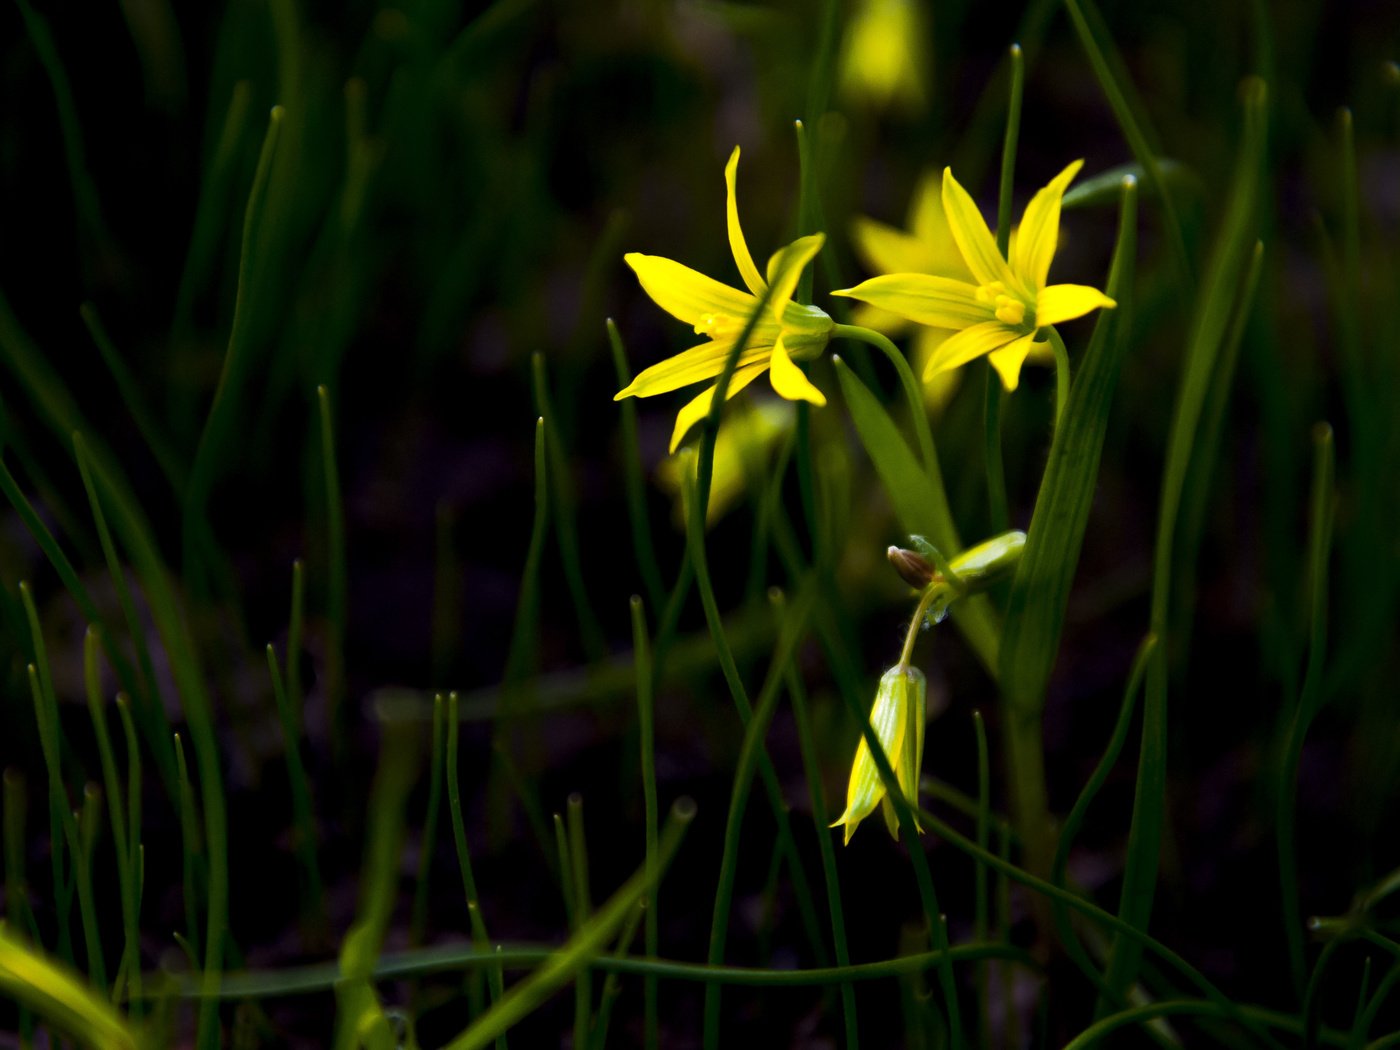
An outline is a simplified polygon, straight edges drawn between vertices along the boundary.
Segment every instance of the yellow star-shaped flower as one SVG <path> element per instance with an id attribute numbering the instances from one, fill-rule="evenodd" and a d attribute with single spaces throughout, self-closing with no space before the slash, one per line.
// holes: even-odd
<path id="1" fill-rule="evenodd" d="M 770 298 L 742 350 L 726 393 L 730 398 L 767 370 L 774 390 L 784 398 L 825 405 L 825 397 L 794 362 L 815 359 L 828 342 L 835 323 L 823 310 L 791 301 L 801 273 L 822 248 L 824 233 L 802 237 L 776 252 L 768 262 L 766 278 L 758 273 L 738 220 L 736 176 L 740 150 L 736 146 L 726 166 L 728 236 L 733 256 L 748 293 L 734 289 L 672 260 L 639 253 L 624 256 L 646 293 L 668 313 L 692 326 L 709 340 L 644 370 L 614 398 L 652 396 L 717 377 L 763 295 Z M 680 409 L 669 448 L 674 451 L 691 426 L 708 416 L 715 389 L 712 385 Z"/>
<path id="2" fill-rule="evenodd" d="M 1048 271 L 1056 249 L 1062 196 L 1083 163 L 1076 160 L 1034 196 L 1027 206 L 1007 259 L 1001 256 L 993 236 L 972 198 L 945 168 L 940 197 L 950 234 L 972 280 L 922 273 L 896 273 L 877 276 L 856 287 L 832 293 L 858 299 L 922 325 L 955 331 L 940 344 L 925 366 L 925 381 L 986 354 L 1009 391 L 1017 387 L 1020 369 L 1041 329 L 1116 305 L 1109 297 L 1089 286 L 1069 284 L 1047 285 Z"/>

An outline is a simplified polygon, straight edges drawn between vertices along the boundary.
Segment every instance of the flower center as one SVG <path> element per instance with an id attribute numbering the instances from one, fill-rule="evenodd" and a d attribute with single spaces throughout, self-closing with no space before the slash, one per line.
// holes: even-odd
<path id="1" fill-rule="evenodd" d="M 693 327 L 696 334 L 703 335 L 716 340 L 735 335 L 742 330 L 742 324 L 726 314 L 718 313 L 707 313 L 701 315 Z"/>
<path id="2" fill-rule="evenodd" d="M 1033 312 L 1028 322 L 1028 306 L 1023 300 L 1007 292 L 1002 282 L 996 281 L 981 286 L 977 289 L 976 296 L 979 301 L 991 307 L 997 320 L 1011 327 L 1033 327 Z"/>

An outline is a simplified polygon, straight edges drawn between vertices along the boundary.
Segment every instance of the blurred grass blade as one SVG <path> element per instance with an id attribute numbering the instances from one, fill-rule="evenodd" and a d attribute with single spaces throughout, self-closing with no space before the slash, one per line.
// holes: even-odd
<path id="1" fill-rule="evenodd" d="M 433 704 L 429 791 L 425 816 L 419 846 L 419 853 L 410 923 L 410 944 L 416 947 L 422 943 L 426 928 L 431 867 L 437 844 L 443 777 L 446 762 L 445 753 L 445 728 L 446 706 L 441 693 L 433 697 Z"/>
<path id="2" fill-rule="evenodd" d="M 1168 238 L 1178 272 L 1180 290 L 1185 295 L 1194 283 L 1194 267 L 1187 245 L 1185 228 L 1175 201 L 1174 191 L 1162 169 L 1159 157 L 1158 138 L 1152 130 L 1141 101 L 1136 96 L 1122 60 L 1113 46 L 1111 37 L 1103 30 L 1101 18 L 1092 0 L 1063 0 L 1089 61 L 1119 125 L 1154 194 L 1161 201 Z"/>
<path id="3" fill-rule="evenodd" d="M 323 384 L 316 389 L 319 421 L 320 456 L 326 517 L 327 571 L 326 612 L 330 630 L 326 653 L 327 679 L 325 688 L 327 712 L 332 748 L 338 760 L 344 756 L 345 648 L 348 613 L 348 564 L 345 533 L 345 512 L 341 492 L 334 425 L 329 392 Z"/>
<path id="4" fill-rule="evenodd" d="M 1329 567 L 1336 499 L 1335 478 L 1335 452 L 1332 428 L 1322 422 L 1314 428 L 1314 462 L 1311 501 L 1309 559 L 1310 602 L 1308 655 L 1302 691 L 1288 727 L 1279 770 L 1276 823 L 1280 886 L 1290 966 L 1296 989 L 1301 992 L 1303 984 L 1304 948 L 1295 839 L 1296 802 L 1301 754 L 1309 727 L 1326 700 L 1323 682 L 1328 630 Z"/>
<path id="5" fill-rule="evenodd" d="M 101 321 L 95 305 L 88 301 L 80 306 L 79 313 L 115 383 L 117 392 L 150 451 L 175 492 L 183 491 L 186 478 L 184 465 L 179 461 L 149 409 L 136 378 L 116 348 Z"/>
<path id="6" fill-rule="evenodd" d="M 13 931 L 0 924 L 0 993 L 30 1009 L 45 1022 L 86 1046 L 130 1050 L 149 1045 L 117 1010 L 92 991 L 82 979 L 37 950 L 21 942 Z"/>
<path id="7" fill-rule="evenodd" d="M 552 514 L 567 586 L 574 605 L 584 649 L 591 663 L 601 662 L 606 656 L 607 649 L 596 614 L 589 599 L 589 591 L 584 579 L 578 539 L 575 496 L 567 454 L 551 401 L 544 356 L 537 352 L 532 357 L 532 374 L 538 415 L 555 423 L 545 441 L 553 510 Z"/>
<path id="8" fill-rule="evenodd" d="M 1123 183 L 1119 232 L 1108 282 L 1108 293 L 1119 305 L 1101 313 L 1053 441 L 1026 541 L 1008 596 L 1000 654 L 1000 678 L 1007 719 L 1003 734 L 1015 802 L 1014 810 L 1029 870 L 1043 877 L 1050 873 L 1053 844 L 1043 766 L 1042 714 L 1045 692 L 1058 650 L 1063 619 L 1097 482 L 1102 448 L 1121 364 L 1131 340 L 1131 304 L 1136 246 L 1136 183 L 1128 178 Z M 1041 904 L 1036 911 L 1042 923 L 1048 916 Z M 1047 925 L 1039 932 L 1048 937 Z"/>
<path id="9" fill-rule="evenodd" d="M 632 626 L 644 811 L 644 843 L 647 879 L 651 889 L 647 901 L 644 936 L 645 951 L 648 958 L 656 958 L 659 952 L 659 808 L 655 762 L 655 722 L 651 654 L 644 607 L 641 597 L 633 596 L 630 603 Z M 656 1050 L 659 1044 L 658 983 L 653 974 L 644 979 L 644 1045 L 647 1050 Z"/>
<path id="10" fill-rule="evenodd" d="M 623 474 L 635 558 L 647 600 L 654 609 L 662 608 L 665 596 L 659 565 L 657 561 L 646 504 L 646 491 L 638 435 L 636 398 L 625 398 L 617 406 L 621 418 Z M 625 348 L 616 324 L 608 317 L 606 324 L 619 389 L 624 389 L 633 379 L 626 357 Z"/>
<path id="11" fill-rule="evenodd" d="M 409 794 L 417 778 L 417 727 L 388 717 L 380 717 L 381 730 L 384 735 L 379 766 L 370 793 L 368 819 L 364 837 L 365 855 L 359 890 L 360 901 L 355 921 L 343 940 L 338 963 L 342 979 L 336 986 L 337 1009 L 335 1045 L 338 1050 L 397 1050 L 398 1041 L 370 980 L 382 949 L 394 908 L 405 829 L 405 811 Z"/>
<path id="12" fill-rule="evenodd" d="M 301 741 L 307 736 L 300 706 L 294 704 L 288 693 L 274 647 L 269 643 L 265 649 L 282 736 L 291 799 L 295 850 L 302 872 L 302 892 L 303 914 L 315 929 L 324 930 L 327 922 L 322 880 L 319 867 L 316 826 L 309 778 L 301 754 Z"/>
<path id="13" fill-rule="evenodd" d="M 618 930 L 652 887 L 644 868 L 636 873 L 560 948 L 529 976 L 510 989 L 493 1008 L 448 1044 L 447 1050 L 479 1050 L 528 1015 L 557 989 L 590 963 L 616 935 Z M 695 814 L 695 804 L 683 798 L 673 806 L 659 843 L 659 871 L 663 873 L 678 849 L 685 829 Z"/>
<path id="14" fill-rule="evenodd" d="M 196 447 L 183 496 L 184 565 L 188 576 L 195 568 L 198 555 L 207 555 L 211 545 L 204 541 L 208 531 L 207 504 L 224 456 L 228 453 L 241 412 L 241 394 L 255 350 L 248 337 L 251 293 L 254 283 L 256 255 L 266 208 L 268 183 L 283 121 L 283 109 L 278 105 L 272 109 L 245 210 L 234 312 L 217 387 Z"/>
<path id="15" fill-rule="evenodd" d="M 1152 200 L 1157 194 L 1157 185 L 1147 178 L 1146 171 L 1140 163 L 1132 162 L 1111 167 L 1095 175 L 1079 180 L 1065 192 L 1061 202 L 1062 210 L 1116 205 L 1121 202 L 1123 180 L 1130 177 L 1138 181 L 1139 198 Z M 1170 158 L 1158 157 L 1156 161 L 1160 176 L 1168 184 L 1182 193 L 1190 192 L 1198 196 L 1204 190 L 1197 175 L 1183 164 Z"/>
<path id="16" fill-rule="evenodd" d="M 955 535 L 951 535 L 951 521 L 941 521 L 936 509 L 941 503 L 927 475 L 921 468 L 891 419 L 875 397 L 838 355 L 831 358 L 853 422 L 892 503 L 901 528 L 906 534 L 927 535 L 948 558 L 962 551 Z M 994 678 L 998 673 L 998 635 L 990 603 L 982 596 L 973 596 L 954 603 L 953 619 L 984 666 Z"/>
<path id="17" fill-rule="evenodd" d="M 1173 551 L 1183 488 L 1193 444 L 1219 352 L 1242 287 L 1258 223 L 1257 210 L 1266 140 L 1267 88 L 1261 81 L 1252 79 L 1245 82 L 1241 145 L 1231 192 L 1224 210 L 1221 229 L 1196 303 L 1171 430 L 1160 499 L 1154 562 L 1150 628 L 1160 645 L 1149 666 L 1136 794 L 1119 908 L 1119 916 L 1134 928 L 1146 930 L 1152 910 L 1165 817 L 1167 718 L 1170 588 L 1175 563 Z M 1111 998 L 1122 998 L 1135 979 L 1141 950 L 1139 941 L 1116 935 L 1107 974 Z M 1100 999 L 1100 1015 L 1106 1008 L 1106 1000 Z"/>

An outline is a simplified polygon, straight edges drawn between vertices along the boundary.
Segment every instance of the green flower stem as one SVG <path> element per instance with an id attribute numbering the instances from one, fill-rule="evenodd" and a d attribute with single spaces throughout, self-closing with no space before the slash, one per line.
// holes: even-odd
<path id="1" fill-rule="evenodd" d="M 946 591 L 946 585 L 940 581 L 925 588 L 920 598 L 906 635 L 899 662 L 896 666 L 902 671 L 908 672 L 914 646 L 922 627 L 925 615 L 935 598 Z"/>
<path id="2" fill-rule="evenodd" d="M 1070 369 L 1067 350 L 1063 340 L 1056 329 L 1052 326 L 1044 329 L 1049 339 L 1054 357 L 1056 380 L 1055 425 L 1058 429 L 1069 395 L 1070 383 Z"/>
<path id="3" fill-rule="evenodd" d="M 1005 129 L 1000 175 L 996 237 L 998 251 L 1004 257 L 1008 256 L 1012 219 L 1012 202 L 1014 174 L 1022 106 L 1024 79 L 1024 63 L 1021 48 L 1013 43 L 1009 50 L 1010 74 L 1007 120 Z M 999 376 L 989 363 L 984 363 L 984 457 L 986 466 L 990 523 L 993 531 L 1003 531 L 1007 528 L 1009 517 L 1001 439 L 1001 406 L 1002 390 Z"/>
<path id="4" fill-rule="evenodd" d="M 941 518 L 951 521 L 951 514 L 948 505 L 921 389 L 905 357 L 885 335 L 856 325 L 835 324 L 831 338 L 843 338 L 868 344 L 881 351 L 895 367 L 910 410 L 921 456 L 936 493 L 944 506 L 935 509 Z"/>

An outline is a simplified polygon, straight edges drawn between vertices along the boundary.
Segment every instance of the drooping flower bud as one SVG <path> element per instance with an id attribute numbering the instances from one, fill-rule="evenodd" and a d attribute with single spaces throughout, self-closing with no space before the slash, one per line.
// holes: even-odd
<path id="1" fill-rule="evenodd" d="M 870 717 L 870 724 L 894 771 L 901 791 L 912 807 L 917 805 L 919 776 L 925 737 L 927 683 L 924 674 L 915 667 L 896 665 L 882 676 Z M 872 812 L 877 804 L 883 803 L 883 814 L 891 834 L 897 838 L 898 822 L 895 808 L 889 798 L 866 739 L 862 734 L 853 762 L 844 814 L 831 826 L 845 825 L 844 841 L 848 844 L 859 823 Z"/>
<path id="2" fill-rule="evenodd" d="M 915 551 L 891 545 L 887 550 L 887 556 L 892 566 L 904 581 L 914 588 L 921 590 L 932 582 L 936 574 L 934 566 L 922 555 Z"/>

